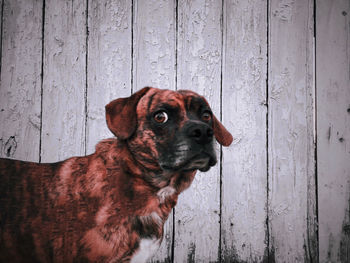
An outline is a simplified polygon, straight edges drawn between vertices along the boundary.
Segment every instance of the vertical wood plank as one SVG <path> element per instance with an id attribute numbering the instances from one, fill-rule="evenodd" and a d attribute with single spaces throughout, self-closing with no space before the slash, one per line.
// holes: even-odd
<path id="1" fill-rule="evenodd" d="M 267 249 L 266 238 L 267 197 L 266 124 L 266 106 L 267 40 L 267 5 L 265 1 L 256 0 L 250 1 L 242 0 L 240 1 L 224 1 L 224 15 L 223 82 L 223 90 L 222 111 L 223 123 L 228 130 L 232 132 L 235 141 L 231 147 L 223 148 L 222 173 L 222 219 L 221 223 L 222 235 L 222 259 L 226 262 L 262 262 Z"/>
<path id="2" fill-rule="evenodd" d="M 107 128 L 105 116 L 105 105 L 115 98 L 130 96 L 131 90 L 131 71 L 132 59 L 131 55 L 132 17 L 132 2 L 127 0 L 120 1 L 104 0 L 93 0 L 89 2 L 88 12 L 89 16 L 88 25 L 89 29 L 88 46 L 88 70 L 87 75 L 88 79 L 87 98 L 87 126 L 86 130 L 87 144 L 87 153 L 94 152 L 96 143 L 102 139 L 114 136 Z"/>
<path id="3" fill-rule="evenodd" d="M 6 157 L 25 160 L 35 161 L 39 161 L 40 127 L 41 87 L 41 75 L 42 52 L 41 48 L 42 22 L 42 1 L 30 0 L 4 0 L 2 42 L 0 104 L 0 157 Z"/>
<path id="4" fill-rule="evenodd" d="M 313 140 L 314 123 L 313 116 L 313 58 L 313 0 L 305 1 L 271 0 L 269 14 L 269 87 L 268 91 L 269 97 L 268 127 L 269 135 L 268 145 L 269 155 L 269 237 L 270 249 L 277 262 L 308 262 L 318 260 L 312 257 L 316 252 L 314 226 L 308 222 L 317 213 L 313 211 L 316 198 L 314 189 L 315 173 L 314 147 Z"/>
<path id="5" fill-rule="evenodd" d="M 149 1 L 134 1 L 133 51 L 133 86 L 132 88 L 134 92 L 146 86 L 153 86 L 157 88 L 170 89 L 175 89 L 175 81 L 176 31 L 176 2 L 172 0 L 153 0 Z M 151 262 L 170 262 L 171 258 L 173 239 L 173 213 L 171 213 L 164 227 L 164 237 L 161 245 L 156 254 L 151 260 Z"/>
<path id="6" fill-rule="evenodd" d="M 0 3 L 0 89 L 1 87 L 1 72 L 2 56 L 3 38 L 3 12 L 4 0 L 1 0 Z M 2 145 L 2 138 L 0 141 L 0 153 L 1 155 Z M 3 98 L 3 96 L 0 97 Z"/>
<path id="7" fill-rule="evenodd" d="M 176 24 L 175 15 L 176 17 L 176 3 L 172 0 L 151 0 L 149 1 L 135 1 L 134 8 L 134 56 L 133 79 L 133 90 L 136 91 L 148 85 L 158 88 L 169 89 L 175 89 L 175 48 L 176 44 L 175 40 L 176 36 L 175 30 Z"/>
<path id="8" fill-rule="evenodd" d="M 221 16 L 222 8 L 221 1 L 187 1 L 179 0 L 178 6 L 178 89 L 189 89 L 197 92 L 207 98 L 215 114 L 220 118 L 221 74 L 221 55 L 222 41 Z M 175 239 L 174 258 L 175 262 L 207 262 L 219 260 L 220 214 L 220 165 L 219 163 L 208 172 L 204 173 L 198 172 L 191 187 L 180 196 L 175 211 Z M 219 151 L 217 146 L 218 160 L 220 159 Z"/>
<path id="9" fill-rule="evenodd" d="M 1 0 L 0 3 L 0 37 L 1 35 L 0 43 L 1 47 L 0 45 L 0 76 L 1 74 L 1 66 L 2 54 L 2 50 L 3 34 L 3 10 L 4 0 Z"/>
<path id="10" fill-rule="evenodd" d="M 317 77 L 316 81 L 317 87 L 317 131 L 318 145 L 317 149 L 318 169 L 319 216 L 320 262 L 350 262 L 350 161 L 350 2 L 346 0 L 338 0 L 336 1 L 317 1 L 317 26 L 316 31 Z"/>
<path id="11" fill-rule="evenodd" d="M 61 160 L 76 155 L 83 155 L 85 151 L 85 108 L 86 74 L 86 1 L 62 0 L 63 1 L 46 0 L 45 19 L 44 50 L 44 68 L 43 91 L 42 128 L 42 146 L 41 153 L 43 162 L 49 162 Z"/>

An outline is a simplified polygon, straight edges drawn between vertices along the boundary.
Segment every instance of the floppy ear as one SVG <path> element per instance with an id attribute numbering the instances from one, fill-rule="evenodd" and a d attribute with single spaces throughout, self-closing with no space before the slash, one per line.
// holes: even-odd
<path id="1" fill-rule="evenodd" d="M 214 116 L 213 117 L 213 126 L 214 134 L 216 139 L 220 144 L 224 146 L 228 146 L 232 143 L 233 139 L 232 135 L 226 129 L 218 119 Z"/>
<path id="2" fill-rule="evenodd" d="M 135 93 L 129 97 L 125 98 L 120 98 L 112 101 L 105 106 L 107 126 L 115 136 L 119 138 L 124 140 L 129 138 L 135 132 L 137 124 L 136 108 L 139 101 L 147 92 L 151 87 L 146 87 Z"/>

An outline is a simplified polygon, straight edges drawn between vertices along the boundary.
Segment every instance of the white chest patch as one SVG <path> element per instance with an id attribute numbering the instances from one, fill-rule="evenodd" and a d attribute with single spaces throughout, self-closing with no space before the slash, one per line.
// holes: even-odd
<path id="1" fill-rule="evenodd" d="M 156 251 L 159 248 L 160 244 L 161 241 L 158 239 L 141 239 L 139 246 L 139 247 L 133 256 L 131 260 L 131 263 L 145 263 Z"/>

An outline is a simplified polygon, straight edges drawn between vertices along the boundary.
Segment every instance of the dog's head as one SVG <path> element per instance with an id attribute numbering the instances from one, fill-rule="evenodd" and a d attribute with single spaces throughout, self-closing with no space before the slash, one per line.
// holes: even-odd
<path id="1" fill-rule="evenodd" d="M 206 171 L 217 162 L 216 156 L 213 144 L 214 138 L 223 146 L 227 146 L 231 144 L 233 139 L 231 135 L 213 114 L 210 107 L 205 98 L 191 91 L 184 90 L 174 91 L 146 87 L 127 98 L 121 98 L 113 101 L 106 105 L 106 118 L 108 127 L 119 139 L 127 141 L 136 159 L 146 167 L 150 169 L 160 168 L 167 171 L 188 171 L 197 170 Z"/>

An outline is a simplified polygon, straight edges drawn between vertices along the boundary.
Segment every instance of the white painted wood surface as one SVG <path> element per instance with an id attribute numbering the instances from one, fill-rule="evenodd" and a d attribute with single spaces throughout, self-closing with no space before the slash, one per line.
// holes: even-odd
<path id="1" fill-rule="evenodd" d="M 275 262 L 302 262 L 309 261 L 309 251 L 314 249 L 310 245 L 308 227 L 308 213 L 309 207 L 308 198 L 315 198 L 315 196 L 309 196 L 309 177 L 314 178 L 316 173 L 308 168 L 314 166 L 314 148 L 312 144 L 314 127 L 313 116 L 313 74 L 312 70 L 313 52 L 313 8 L 312 1 L 278 1 L 272 0 L 270 4 L 269 17 L 269 59 L 268 78 L 269 82 L 268 93 L 269 98 L 268 103 L 269 110 L 268 117 L 269 182 L 268 195 L 268 203 L 269 239 L 270 253 L 274 254 Z"/>
<path id="2" fill-rule="evenodd" d="M 267 27 L 267 3 L 263 1 L 224 1 L 223 24 L 224 35 L 223 56 L 223 87 L 222 112 L 224 125 L 231 131 L 234 138 L 233 147 L 223 148 L 222 174 L 222 258 L 226 263 L 233 259 L 239 262 L 260 262 L 268 257 L 266 240 L 267 228 L 266 224 L 267 188 L 266 107 L 267 37 L 266 31 Z"/>
<path id="3" fill-rule="evenodd" d="M 51 162 L 59 160 L 63 160 L 74 155 L 84 155 L 85 151 L 85 131 L 86 71 L 86 1 L 80 1 L 64 0 L 60 1 L 52 0 L 45 0 L 44 50 L 44 61 L 42 107 L 42 137 L 41 160 L 44 162 Z"/>
<path id="4" fill-rule="evenodd" d="M 175 90 L 175 78 L 176 34 L 175 30 L 176 26 L 176 2 L 172 0 L 150 0 L 146 1 L 134 1 L 134 10 L 133 55 L 133 91 L 139 90 L 146 86 L 152 86 L 167 89 Z"/>
<path id="5" fill-rule="evenodd" d="M 39 161 L 40 128 L 41 100 L 41 42 L 42 20 L 42 2 L 31 0 L 5 0 L 3 2 L 1 63 L 0 113 L 0 157 L 4 157 L 34 161 Z"/>
<path id="6" fill-rule="evenodd" d="M 232 147 L 222 149 L 222 162 L 207 173 L 198 173 L 192 187 L 181 196 L 178 205 L 166 224 L 164 242 L 151 262 L 268 262 L 348 262 L 350 251 L 349 203 L 350 195 L 350 152 L 349 147 L 350 89 L 349 0 L 315 0 L 317 37 L 314 41 L 314 1 L 272 0 L 248 0 L 203 1 L 171 0 L 152 1 L 138 0 L 59 0 L 3 0 L 1 31 L 0 142 L 0 156 L 36 161 L 57 161 L 68 157 L 92 152 L 97 141 L 112 136 L 105 125 L 104 106 L 112 99 L 129 95 L 147 85 L 172 89 L 191 89 L 207 97 L 217 117 L 222 119 L 235 138 Z M 315 133 L 318 137 L 315 151 Z"/>
<path id="7" fill-rule="evenodd" d="M 87 81 L 87 108 L 86 145 L 88 154 L 94 152 L 96 143 L 103 138 L 108 138 L 113 136 L 106 125 L 105 114 L 105 105 L 115 98 L 122 97 L 128 97 L 131 93 L 131 68 L 132 58 L 131 54 L 132 28 L 132 3 L 128 0 L 119 1 L 105 0 L 94 0 L 88 2 L 88 26 L 89 30 L 88 41 Z"/>
<path id="8" fill-rule="evenodd" d="M 319 220 L 320 262 L 350 262 L 350 2 L 346 0 L 339 0 L 335 1 L 317 1 L 317 32 L 316 37 L 317 65 L 317 85 L 318 147 L 317 151 L 318 165 Z"/>
<path id="9" fill-rule="evenodd" d="M 221 51 L 222 43 L 221 12 L 222 8 L 221 1 L 178 1 L 178 82 L 177 89 L 191 89 L 205 96 L 208 100 L 214 113 L 220 119 L 221 77 Z M 220 161 L 217 166 L 213 167 L 209 172 L 203 173 L 197 172 L 196 176 L 191 187 L 180 196 L 175 211 L 175 262 L 216 261 L 218 257 L 220 238 Z M 218 150 L 218 160 L 220 160 L 220 154 Z"/>

